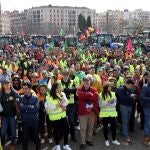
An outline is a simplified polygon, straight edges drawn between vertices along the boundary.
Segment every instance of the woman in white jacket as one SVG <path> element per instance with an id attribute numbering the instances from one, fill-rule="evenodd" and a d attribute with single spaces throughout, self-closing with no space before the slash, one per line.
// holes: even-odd
<path id="1" fill-rule="evenodd" d="M 66 116 L 66 106 L 68 105 L 68 101 L 65 94 L 61 90 L 61 86 L 57 82 L 53 84 L 49 95 L 47 95 L 45 104 L 45 108 L 49 117 L 49 118 L 52 123 L 53 127 L 54 137 L 56 144 L 56 150 L 61 150 L 61 147 L 59 143 L 60 143 L 60 139 L 63 134 L 64 138 L 64 144 L 63 149 L 66 150 L 71 150 L 70 146 L 68 144 L 68 140 L 69 128 Z"/>

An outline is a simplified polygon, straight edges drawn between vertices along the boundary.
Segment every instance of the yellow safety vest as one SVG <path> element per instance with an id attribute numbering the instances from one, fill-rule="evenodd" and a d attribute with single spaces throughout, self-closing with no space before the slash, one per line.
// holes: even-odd
<path id="1" fill-rule="evenodd" d="M 53 121 L 60 120 L 61 118 L 65 118 L 66 116 L 66 111 L 62 111 L 62 109 L 61 108 L 57 108 L 54 110 L 48 110 L 48 115 L 50 120 Z M 58 99 L 54 99 L 50 96 L 48 96 L 50 95 L 46 96 L 46 101 L 50 103 L 55 106 L 59 103 L 59 100 Z"/>
<path id="2" fill-rule="evenodd" d="M 133 76 L 135 69 L 140 69 L 140 66 L 138 64 L 134 69 L 134 66 L 132 65 L 129 66 L 130 72 Z"/>
<path id="3" fill-rule="evenodd" d="M 101 107 L 100 105 L 100 110 L 99 117 L 103 118 L 104 117 L 117 117 L 117 113 L 115 105 L 114 107 L 105 106 L 107 107 Z M 111 92 L 112 97 L 108 96 L 105 100 L 102 98 L 102 93 L 98 96 L 100 96 L 100 101 L 104 102 L 105 101 L 106 102 L 111 100 L 114 99 L 116 100 L 116 97 L 114 92 Z"/>
<path id="4" fill-rule="evenodd" d="M 120 76 L 116 84 L 116 86 L 117 88 L 121 87 L 124 83 L 124 78 Z"/>
<path id="5" fill-rule="evenodd" d="M 70 94 L 68 100 L 69 100 L 69 104 L 74 104 L 74 94 Z M 57 81 L 60 83 L 62 91 L 63 90 L 66 88 L 66 85 L 62 84 L 61 81 L 61 80 Z M 72 79 L 68 86 L 68 88 L 72 88 L 74 83 L 74 81 Z"/>

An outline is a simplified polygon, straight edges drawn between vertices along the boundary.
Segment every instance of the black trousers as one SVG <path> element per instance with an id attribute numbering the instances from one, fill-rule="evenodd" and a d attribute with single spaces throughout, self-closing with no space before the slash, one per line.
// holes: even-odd
<path id="1" fill-rule="evenodd" d="M 39 134 L 38 130 L 39 132 L 38 123 L 34 123 L 34 125 L 30 126 L 26 123 L 23 123 L 23 129 L 22 127 L 23 131 L 23 135 L 22 146 L 22 150 L 28 150 L 28 142 L 30 134 L 31 133 L 32 133 L 33 139 L 33 141 L 35 145 L 36 150 L 40 150 L 40 143 L 39 138 Z"/>
<path id="2" fill-rule="evenodd" d="M 68 140 L 69 128 L 68 123 L 66 118 L 61 118 L 60 120 L 52 121 L 53 129 L 54 138 L 56 145 L 59 145 L 60 140 L 62 135 L 63 135 L 64 140 L 64 144 L 65 146 L 68 142 Z"/>
<path id="3" fill-rule="evenodd" d="M 67 112 L 69 127 L 70 133 L 72 138 L 75 138 L 75 108 L 74 104 L 69 104 L 67 107 Z"/>
<path id="4" fill-rule="evenodd" d="M 41 113 L 40 111 L 39 116 L 39 129 L 41 137 L 42 138 L 44 138 L 45 130 L 45 121 L 46 123 L 48 135 L 48 138 L 52 138 L 52 124 L 50 120 L 49 121 L 49 116 L 44 113 Z"/>
<path id="5" fill-rule="evenodd" d="M 111 126 L 112 140 L 115 140 L 116 138 L 116 118 L 114 117 L 106 117 L 102 118 L 103 127 L 103 131 L 105 140 L 108 140 L 108 135 L 109 131 L 108 124 L 110 123 Z"/>

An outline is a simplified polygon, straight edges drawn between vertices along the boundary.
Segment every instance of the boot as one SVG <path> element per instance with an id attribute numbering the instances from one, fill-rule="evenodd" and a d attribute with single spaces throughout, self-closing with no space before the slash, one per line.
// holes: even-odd
<path id="1" fill-rule="evenodd" d="M 15 150 L 14 145 L 11 144 L 10 146 L 10 150 Z"/>
<path id="2" fill-rule="evenodd" d="M 145 144 L 143 145 L 149 146 L 150 144 L 150 138 L 148 137 L 146 138 L 145 138 L 143 142 Z"/>

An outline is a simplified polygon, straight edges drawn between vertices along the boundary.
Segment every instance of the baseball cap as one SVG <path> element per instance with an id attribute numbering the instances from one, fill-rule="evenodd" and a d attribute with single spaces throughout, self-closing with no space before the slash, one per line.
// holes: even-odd
<path id="1" fill-rule="evenodd" d="M 2 82 L 2 84 L 7 84 L 11 82 L 9 79 L 4 79 Z"/>
<path id="2" fill-rule="evenodd" d="M 47 74 L 47 72 L 48 71 L 44 70 L 43 69 L 42 74 Z"/>

